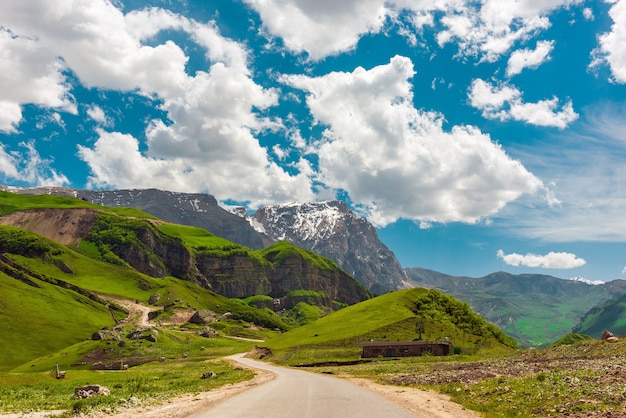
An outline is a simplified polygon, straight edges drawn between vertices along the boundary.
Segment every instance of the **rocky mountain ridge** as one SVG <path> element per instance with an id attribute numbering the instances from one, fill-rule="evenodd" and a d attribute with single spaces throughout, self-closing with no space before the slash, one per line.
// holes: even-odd
<path id="1" fill-rule="evenodd" d="M 19 227 L 63 244 L 77 246 L 82 240 L 94 243 L 99 249 L 105 248 L 111 254 L 103 253 L 102 257 L 111 262 L 118 260 L 151 277 L 171 276 L 198 283 L 204 287 L 224 296 L 242 298 L 257 295 L 266 295 L 276 298 L 283 298 L 293 291 L 307 290 L 324 295 L 330 307 L 337 307 L 332 303 L 353 304 L 367 299 L 372 296 L 364 287 L 337 266 L 327 263 L 320 267 L 316 254 L 304 254 L 292 246 L 272 246 L 260 253 L 255 252 L 234 243 L 216 248 L 189 248 L 181 239 L 161 231 L 152 220 L 123 218 L 116 215 L 100 213 L 92 209 L 37 208 L 25 211 L 19 211 L 0 217 L 0 224 Z"/>
<path id="2" fill-rule="evenodd" d="M 100 205 L 114 207 L 130 207 L 140 209 L 168 222 L 200 227 L 238 244 L 254 249 L 265 248 L 276 242 L 284 240 L 306 249 L 316 252 L 334 261 L 367 288 L 376 293 L 382 293 L 407 287 L 405 282 L 406 276 L 394 254 L 379 240 L 375 228 L 365 219 L 354 214 L 343 202 L 337 201 L 280 205 L 262 208 L 252 215 L 248 215 L 243 208 L 222 208 L 213 196 L 206 194 L 169 192 L 156 189 L 98 190 L 80 190 L 58 187 L 23 188 L 3 187 L 2 189 L 21 194 L 50 194 L 76 197 Z"/>

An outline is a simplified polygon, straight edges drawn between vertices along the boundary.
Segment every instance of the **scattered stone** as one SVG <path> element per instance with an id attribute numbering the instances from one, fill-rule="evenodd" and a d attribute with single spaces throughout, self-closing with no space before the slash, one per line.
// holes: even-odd
<path id="1" fill-rule="evenodd" d="M 140 402 L 138 398 L 133 396 L 129 398 L 128 402 L 132 405 L 134 406 L 139 404 Z"/>
<path id="2" fill-rule="evenodd" d="M 128 344 L 126 342 L 122 340 L 122 342 L 121 340 L 118 344 L 118 347 L 124 347 Z"/>
<path id="3" fill-rule="evenodd" d="M 92 335 L 91 339 L 95 341 L 102 340 L 107 340 L 109 339 L 118 340 L 121 338 L 115 330 L 111 330 L 106 328 L 103 328 L 103 329 L 92 334 Z"/>
<path id="4" fill-rule="evenodd" d="M 82 399 L 100 395 L 106 396 L 110 395 L 110 390 L 106 387 L 99 385 L 86 385 L 86 386 L 75 388 L 73 397 L 76 399 Z"/>
<path id="5" fill-rule="evenodd" d="M 156 343 L 157 341 L 157 337 L 154 335 L 150 335 L 144 338 L 146 339 L 146 340 L 150 342 Z"/>
<path id="6" fill-rule="evenodd" d="M 213 338 L 218 336 L 218 333 L 213 328 L 209 327 L 204 327 L 201 333 L 199 334 L 203 337 L 208 338 Z"/>
<path id="7" fill-rule="evenodd" d="M 201 375 L 201 379 L 205 379 L 214 377 L 215 375 L 215 373 L 211 371 L 209 372 L 204 373 Z"/>

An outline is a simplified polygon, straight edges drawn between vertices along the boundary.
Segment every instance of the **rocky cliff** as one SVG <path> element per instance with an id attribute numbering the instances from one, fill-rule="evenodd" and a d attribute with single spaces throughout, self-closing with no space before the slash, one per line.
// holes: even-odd
<path id="1" fill-rule="evenodd" d="M 313 251 L 333 260 L 366 287 L 376 293 L 380 293 L 405 288 L 405 273 L 395 256 L 378 238 L 376 230 L 366 219 L 356 216 L 343 202 L 337 201 L 269 206 L 260 209 L 249 219 L 259 232 L 266 234 L 274 240 L 284 240 Z"/>
<path id="2" fill-rule="evenodd" d="M 63 241 L 75 246 L 82 240 L 94 243 L 105 261 L 121 264 L 126 264 L 143 273 L 155 277 L 172 276 L 196 282 L 224 296 L 241 298 L 261 294 L 277 298 L 285 297 L 289 292 L 305 290 L 324 293 L 330 301 L 342 304 L 353 304 L 367 299 L 372 295 L 350 276 L 329 260 L 321 266 L 316 261 L 316 254 L 303 254 L 301 250 L 286 250 L 278 244 L 260 252 L 232 243 L 227 249 L 221 248 L 191 247 L 180 238 L 165 233 L 158 228 L 158 222 L 145 219 L 132 219 L 88 209 L 62 209 L 52 208 L 16 212 L 0 217 L 0 224 L 15 226 L 40 234 L 58 242 Z M 69 229 L 68 225 L 78 226 Z"/>

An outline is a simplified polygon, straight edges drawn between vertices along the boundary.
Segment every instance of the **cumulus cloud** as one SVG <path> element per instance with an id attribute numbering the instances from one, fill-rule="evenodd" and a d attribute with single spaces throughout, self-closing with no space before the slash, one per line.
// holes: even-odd
<path id="1" fill-rule="evenodd" d="M 612 5 L 609 11 L 609 15 L 613 21 L 610 32 L 605 33 L 599 36 L 599 46 L 594 50 L 592 54 L 594 58 L 591 64 L 591 68 L 607 64 L 611 71 L 613 81 L 621 84 L 626 83 L 626 49 L 622 46 L 626 44 L 626 0 L 605 0 L 606 3 L 611 3 Z"/>
<path id="2" fill-rule="evenodd" d="M 529 68 L 533 69 L 537 68 L 546 61 L 550 59 L 550 54 L 554 47 L 554 41 L 538 41 L 535 50 L 525 49 L 514 51 L 509 58 L 506 70 L 507 78 L 521 73 L 525 68 Z"/>
<path id="3" fill-rule="evenodd" d="M 329 55 L 334 55 L 354 48 L 361 36 L 367 33 L 376 33 L 380 31 L 389 12 L 383 0 L 353 0 L 335 1 L 303 0 L 299 1 L 281 0 L 243 0 L 259 13 L 264 25 L 271 34 L 281 37 L 285 46 L 290 50 L 299 52 L 307 51 L 311 59 L 318 60 Z"/>
<path id="4" fill-rule="evenodd" d="M 62 73 L 64 63 L 55 57 L 54 53 L 44 47 L 35 40 L 12 32 L 2 26 L 2 17 L 0 17 L 0 132 L 15 133 L 22 118 L 22 105 L 27 103 L 42 106 L 56 108 L 75 114 L 77 111 L 70 93 L 65 77 Z M 2 6 L 0 6 L 0 14 L 2 14 Z"/>
<path id="5" fill-rule="evenodd" d="M 561 129 L 566 128 L 569 124 L 578 119 L 578 114 L 574 111 L 572 102 L 569 100 L 559 108 L 559 99 L 555 97 L 533 103 L 523 102 L 522 93 L 515 87 L 505 84 L 495 85 L 480 79 L 474 79 L 467 95 L 472 106 L 482 111 L 483 117 L 490 119 L 498 119 L 502 121 L 515 120 L 538 126 L 555 127 Z"/>
<path id="6" fill-rule="evenodd" d="M 333 72 L 321 77 L 298 75 L 282 76 L 281 81 L 288 85 L 308 92 L 306 103 L 317 122 L 327 127 L 322 140 L 317 146 L 319 161 L 319 180 L 333 189 L 347 191 L 354 202 L 361 202 L 363 211 L 375 224 L 384 225 L 401 218 L 430 222 L 446 222 L 451 221 L 474 222 L 496 212 L 509 202 L 524 194 L 532 193 L 543 187 L 542 182 L 524 168 L 520 162 L 511 159 L 489 136 L 470 126 L 455 126 L 449 131 L 443 130 L 441 114 L 415 110 L 410 80 L 415 74 L 411 60 L 397 55 L 389 63 L 368 70 L 359 67 L 352 72 Z"/>
<path id="7" fill-rule="evenodd" d="M 568 269 L 580 267 L 586 264 L 585 260 L 576 256 L 575 254 L 564 252 L 550 252 L 544 255 L 530 254 L 523 255 L 515 253 L 505 254 L 502 249 L 497 251 L 497 257 L 502 259 L 507 265 L 516 266 L 522 266 L 536 268 L 559 269 Z"/>
<path id="8" fill-rule="evenodd" d="M 93 146 L 82 145 L 79 149 L 79 155 L 91 169 L 90 186 L 105 187 L 153 187 L 190 191 L 208 191 L 220 199 L 230 199 L 249 202 L 251 207 L 288 200 L 314 200 L 309 169 L 305 161 L 295 162 L 295 174 L 290 174 L 274 162 L 256 138 L 256 134 L 282 128 L 281 121 L 260 117 L 258 113 L 278 104 L 277 91 L 256 84 L 248 67 L 248 54 L 245 46 L 222 36 L 213 22 L 200 23 L 165 10 L 154 8 L 124 13 L 107 0 L 73 0 L 57 4 L 41 0 L 31 0 L 27 2 L 0 2 L 0 24 L 10 24 L 11 30 L 34 43 L 34 47 L 49 52 L 42 55 L 47 68 L 58 61 L 56 57 L 88 87 L 138 93 L 159 102 L 161 110 L 167 112 L 168 121 L 154 120 L 147 125 L 144 139 L 116 132 L 97 131 L 98 137 Z M 183 50 L 172 41 L 156 42 L 156 35 L 165 30 L 181 31 L 205 51 L 209 68 L 191 75 L 184 71 L 188 58 Z M 61 71 L 57 68 L 51 84 L 57 88 L 65 86 Z M 105 115 L 92 106 L 87 113 L 96 121 L 106 121 Z M 20 45 L 12 45 L 17 52 Z M 32 78 L 25 78 L 27 84 Z"/>

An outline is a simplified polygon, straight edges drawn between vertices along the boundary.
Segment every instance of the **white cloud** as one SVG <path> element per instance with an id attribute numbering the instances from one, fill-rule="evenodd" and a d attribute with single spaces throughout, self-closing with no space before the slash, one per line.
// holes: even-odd
<path id="1" fill-rule="evenodd" d="M 448 132 L 443 129 L 441 115 L 413 108 L 413 95 L 410 80 L 415 72 L 409 58 L 395 56 L 389 63 L 367 70 L 358 67 L 352 73 L 334 72 L 321 77 L 309 77 L 302 75 L 283 76 L 281 82 L 308 92 L 306 103 L 317 121 L 327 127 L 323 139 L 317 146 L 319 161 L 319 180 L 331 188 L 346 190 L 353 201 L 363 205 L 363 212 L 377 225 L 384 225 L 401 218 L 430 222 L 446 222 L 451 221 L 474 222 L 499 210 L 508 203 L 527 193 L 532 193 L 543 187 L 542 182 L 529 172 L 519 162 L 509 158 L 499 145 L 491 141 L 489 136 L 470 126 L 455 126 Z"/>
<path id="2" fill-rule="evenodd" d="M 472 106 L 482 111 L 483 117 L 490 119 L 498 119 L 502 121 L 515 120 L 538 126 L 555 127 L 561 129 L 566 128 L 569 124 L 578 119 L 579 115 L 574 111 L 572 102 L 569 100 L 559 108 L 559 101 L 556 97 L 532 103 L 522 102 L 522 92 L 515 87 L 504 84 L 494 85 L 480 79 L 474 79 L 467 95 Z"/>
<path id="3" fill-rule="evenodd" d="M 583 12 L 582 10 L 583 16 L 584 18 L 589 21 L 593 21 L 595 18 L 594 14 L 592 9 L 587 7 L 588 8 L 583 8 Z"/>
<path id="4" fill-rule="evenodd" d="M 42 158 L 36 149 L 33 142 L 21 143 L 19 145 L 23 152 L 14 151 L 10 153 L 6 151 L 4 144 L 0 143 L 0 174 L 5 181 L 18 182 L 24 182 L 36 186 L 63 186 L 69 184 L 68 179 L 51 168 L 51 161 L 46 159 Z"/>
<path id="5" fill-rule="evenodd" d="M 100 106 L 94 104 L 87 107 L 87 115 L 93 120 L 101 125 L 106 126 L 112 126 L 112 119 L 108 118 L 104 111 Z"/>
<path id="6" fill-rule="evenodd" d="M 585 260 L 576 256 L 575 254 L 564 252 L 550 252 L 544 255 L 530 254 L 523 255 L 515 253 L 505 254 L 502 250 L 498 250 L 497 257 L 502 259 L 507 265 L 516 266 L 522 266 L 536 268 L 559 269 L 568 269 L 580 267 L 586 264 Z"/>
<path id="7" fill-rule="evenodd" d="M 286 47 L 290 50 L 298 52 L 307 51 L 311 59 L 316 60 L 353 49 L 362 35 L 368 33 L 376 33 L 380 31 L 389 12 L 383 0 L 345 0 L 341 1 L 319 0 L 302 0 L 298 1 L 282 0 L 243 0 L 260 14 L 263 24 L 271 34 L 281 37 Z"/>
<path id="8" fill-rule="evenodd" d="M 529 68 L 533 69 L 537 68 L 542 64 L 550 59 L 550 54 L 554 47 L 554 41 L 538 41 L 535 50 L 525 49 L 514 51 L 509 58 L 506 70 L 507 78 L 521 73 L 525 68 Z"/>
<path id="9" fill-rule="evenodd" d="M 145 132 L 146 147 L 138 142 L 143 139 L 115 132 L 98 131 L 98 139 L 92 148 L 81 146 L 78 153 L 91 169 L 90 185 L 101 187 L 158 187 L 170 190 L 207 191 L 219 198 L 248 201 L 251 207 L 289 200 L 311 200 L 315 197 L 311 188 L 311 173 L 305 160 L 296 164 L 300 172 L 290 174 L 271 160 L 266 149 L 261 146 L 255 135 L 268 130 L 284 129 L 279 121 L 259 117 L 258 113 L 278 104 L 277 92 L 255 84 L 248 66 L 248 54 L 245 46 L 223 37 L 213 22 L 202 24 L 165 10 L 154 8 L 131 12 L 125 15 L 107 0 L 68 0 L 59 4 L 41 0 L 32 0 L 25 2 L 0 2 L 0 24 L 30 39 L 39 50 L 48 51 L 43 55 L 48 65 L 54 65 L 57 56 L 88 87 L 136 92 L 159 101 L 161 110 L 167 112 L 167 124 L 160 120 L 151 121 Z M 155 35 L 165 30 L 182 31 L 207 52 L 207 69 L 189 76 L 185 70 L 188 58 L 182 49 L 172 41 L 155 44 Z M 88 113 L 94 120 L 105 121 L 107 116 L 91 106 Z M 55 86 L 61 86 L 63 81 L 57 68 Z"/>
<path id="10" fill-rule="evenodd" d="M 2 27 L 2 17 L 0 17 L 0 132 L 14 133 L 22 119 L 21 105 L 28 103 L 41 106 L 57 108 L 75 114 L 76 109 L 69 91 L 69 87 L 62 73 L 63 63 L 55 57 L 53 52 L 49 51 L 36 41 L 12 32 Z M 2 12 L 2 6 L 0 6 L 0 16 Z"/>
<path id="11" fill-rule="evenodd" d="M 592 55 L 594 58 L 590 66 L 593 68 L 601 65 L 608 64 L 612 74 L 612 81 L 619 83 L 626 83 L 626 48 L 623 47 L 626 43 L 626 0 L 605 0 L 606 3 L 611 3 L 612 5 L 609 11 L 609 15 L 613 21 L 613 24 L 610 31 L 599 36 L 599 46 L 593 51 Z"/>

